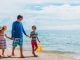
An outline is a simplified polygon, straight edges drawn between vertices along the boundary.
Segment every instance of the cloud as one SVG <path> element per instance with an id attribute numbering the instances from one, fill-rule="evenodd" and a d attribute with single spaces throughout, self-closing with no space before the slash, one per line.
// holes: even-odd
<path id="1" fill-rule="evenodd" d="M 7 25 L 10 27 L 11 27 L 11 23 L 15 20 L 16 20 L 16 16 L 19 14 L 23 15 L 24 17 L 23 24 L 24 22 L 24 26 L 27 30 L 26 26 L 29 27 L 30 30 L 32 25 L 37 25 L 39 29 L 76 29 L 80 28 L 79 26 L 80 22 L 79 20 L 80 18 L 80 0 L 0 0 L 0 19 L 1 17 L 0 23 L 1 23 L 0 25 L 6 24 Z"/>
<path id="2" fill-rule="evenodd" d="M 47 6 L 42 9 L 44 10 L 39 11 L 40 13 L 49 14 L 56 14 L 54 16 L 58 17 L 56 18 L 67 19 L 79 19 L 80 17 L 80 6 L 72 6 L 68 5 L 58 6 L 54 6 L 50 5 L 52 6 Z"/>

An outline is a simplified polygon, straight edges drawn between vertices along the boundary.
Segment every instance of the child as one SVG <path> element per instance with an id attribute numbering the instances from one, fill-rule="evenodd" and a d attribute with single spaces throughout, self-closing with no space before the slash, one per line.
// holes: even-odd
<path id="1" fill-rule="evenodd" d="M 37 39 L 39 43 L 40 42 L 38 38 L 38 35 L 36 31 L 36 26 L 32 26 L 32 32 L 30 34 L 30 38 L 32 38 L 31 42 L 32 46 L 32 55 L 33 53 L 34 57 L 38 57 L 37 56 L 35 53 L 35 51 L 36 51 L 38 47 L 37 41 Z"/>
<path id="2" fill-rule="evenodd" d="M 4 57 L 4 53 L 6 48 L 6 41 L 4 37 L 6 35 L 4 33 L 7 29 L 7 27 L 5 26 L 1 27 L 0 28 L 0 49 L 2 49 L 2 53 L 1 57 Z"/>

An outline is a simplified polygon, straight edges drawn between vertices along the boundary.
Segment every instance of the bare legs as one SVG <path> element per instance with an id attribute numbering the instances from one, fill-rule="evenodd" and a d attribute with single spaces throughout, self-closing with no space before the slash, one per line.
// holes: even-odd
<path id="1" fill-rule="evenodd" d="M 24 58 L 23 53 L 23 48 L 24 47 L 20 46 L 20 52 L 21 58 Z"/>
<path id="2" fill-rule="evenodd" d="M 37 57 L 37 55 L 35 53 L 38 47 L 34 47 L 36 48 L 32 48 L 32 54 L 35 56 L 33 57 Z"/>
<path id="3" fill-rule="evenodd" d="M 4 54 L 5 50 L 3 48 L 2 50 L 2 56 L 4 56 Z"/>
<path id="4" fill-rule="evenodd" d="M 13 47 L 12 50 L 12 56 L 15 56 L 14 52 L 16 47 Z"/>
<path id="5" fill-rule="evenodd" d="M 24 58 L 23 53 L 23 48 L 24 47 L 20 46 L 20 57 L 23 58 Z M 14 54 L 15 50 L 16 47 L 13 47 L 12 50 L 12 56 L 15 56 L 15 52 Z"/>

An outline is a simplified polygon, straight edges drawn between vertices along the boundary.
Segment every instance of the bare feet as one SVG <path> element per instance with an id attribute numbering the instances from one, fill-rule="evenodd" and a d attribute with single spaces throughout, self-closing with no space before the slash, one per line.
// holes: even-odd
<path id="1" fill-rule="evenodd" d="M 7 56 L 9 57 L 15 57 L 15 54 L 13 52 L 12 55 Z"/>
<path id="2" fill-rule="evenodd" d="M 23 55 L 19 58 L 25 58 Z"/>
<path id="3" fill-rule="evenodd" d="M 2 58 L 6 56 L 2 55 L 0 57 L 2 57 Z"/>
<path id="4" fill-rule="evenodd" d="M 0 57 L 2 57 L 1 54 Z"/>
<path id="5" fill-rule="evenodd" d="M 12 56 L 15 56 L 14 52 L 13 54 L 12 52 Z"/>
<path id="6" fill-rule="evenodd" d="M 38 55 L 34 54 L 34 57 L 38 57 Z"/>

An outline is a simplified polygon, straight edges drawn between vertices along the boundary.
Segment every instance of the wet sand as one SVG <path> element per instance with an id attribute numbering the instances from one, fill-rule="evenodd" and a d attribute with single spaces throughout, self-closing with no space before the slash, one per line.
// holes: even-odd
<path id="1" fill-rule="evenodd" d="M 57 53 L 53 52 L 52 53 L 50 52 L 45 51 L 47 52 L 37 52 L 38 57 L 33 57 L 33 54 L 32 56 L 31 51 L 24 51 L 24 54 L 25 58 L 20 58 L 20 54 L 18 49 L 16 49 L 15 54 L 15 56 L 13 57 L 6 57 L 10 55 L 11 55 L 11 49 L 7 49 L 9 50 L 6 50 L 5 54 L 5 58 L 0 58 L 0 60 L 80 60 L 80 56 L 78 56 L 67 54 L 61 53 L 55 52 Z"/>

